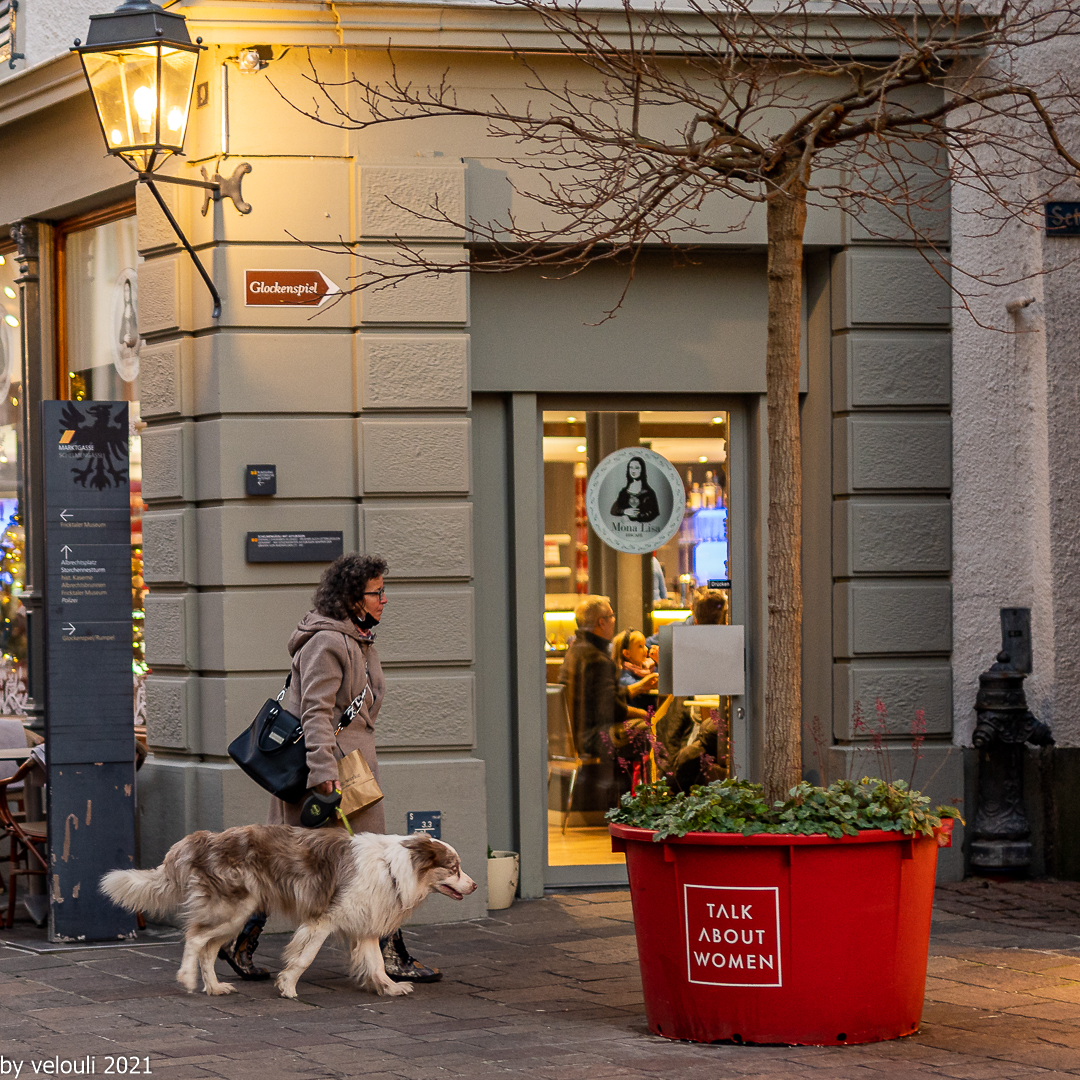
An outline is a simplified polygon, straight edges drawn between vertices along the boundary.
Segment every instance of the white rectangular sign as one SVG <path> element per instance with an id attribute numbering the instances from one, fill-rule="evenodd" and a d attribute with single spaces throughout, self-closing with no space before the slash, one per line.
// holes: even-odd
<path id="1" fill-rule="evenodd" d="M 661 695 L 673 694 L 680 697 L 714 694 L 736 696 L 745 694 L 745 651 L 743 626 L 673 624 L 660 630 L 660 674 L 659 691 Z"/>
<path id="2" fill-rule="evenodd" d="M 782 983 L 780 937 L 779 890 L 775 887 L 702 886 L 686 884 L 684 888 L 684 912 L 689 982 L 706 985 L 780 987 Z"/>

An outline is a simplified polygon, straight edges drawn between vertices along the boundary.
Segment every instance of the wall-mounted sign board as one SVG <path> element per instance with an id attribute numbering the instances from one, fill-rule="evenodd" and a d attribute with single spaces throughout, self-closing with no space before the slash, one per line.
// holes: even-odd
<path id="1" fill-rule="evenodd" d="M 245 270 L 245 306 L 276 307 L 320 307 L 333 296 L 341 293 L 341 289 L 320 270 Z"/>
<path id="2" fill-rule="evenodd" d="M 415 832 L 425 832 L 434 839 L 441 839 L 441 811 L 408 811 L 406 819 L 406 833 L 411 834 Z"/>
<path id="3" fill-rule="evenodd" d="M 51 941 L 116 939 L 134 932 L 134 916 L 113 905 L 96 887 L 104 872 L 134 866 L 134 755 L 132 657 L 132 595 L 128 404 L 124 402 L 45 401 L 41 404 L 45 508 L 46 725 L 48 842 L 52 869 L 49 884 Z"/>
<path id="4" fill-rule="evenodd" d="M 282 562 L 331 562 L 343 554 L 343 533 L 339 531 L 307 531 L 303 532 L 250 532 L 245 535 L 246 562 L 253 563 Z"/>
<path id="5" fill-rule="evenodd" d="M 1045 221 L 1045 236 L 1080 236 L 1080 202 L 1051 202 L 1044 205 Z"/>
<path id="6" fill-rule="evenodd" d="M 246 494 L 250 496 L 271 496 L 276 494 L 276 464 L 250 464 L 245 467 L 245 486 Z"/>

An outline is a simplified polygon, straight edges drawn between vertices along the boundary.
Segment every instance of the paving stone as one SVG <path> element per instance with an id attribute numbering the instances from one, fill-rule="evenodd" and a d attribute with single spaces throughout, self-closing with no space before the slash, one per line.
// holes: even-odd
<path id="1" fill-rule="evenodd" d="M 1020 1080 L 1080 1074 L 1080 885 L 1012 882 L 1007 889 L 964 883 L 940 891 L 933 927 L 927 1001 L 920 1033 L 894 1042 L 840 1048 L 701 1046 L 655 1038 L 646 1029 L 628 895 L 625 891 L 577 892 L 514 906 L 493 919 L 407 929 L 410 949 L 443 968 L 446 978 L 403 999 L 376 999 L 348 980 L 348 954 L 338 946 L 325 948 L 300 984 L 301 1001 L 283 1001 L 270 983 L 244 984 L 221 972 L 239 991 L 223 999 L 187 994 L 174 981 L 181 950 L 175 943 L 49 951 L 40 933 L 24 922 L 8 932 L 16 947 L 0 947 L 0 1053 L 31 1059 L 55 1055 L 126 1053 L 151 1056 L 155 1074 L 174 1080 L 205 1077 L 227 1080 L 318 1080 L 359 1077 L 369 1080 L 434 1080 L 438 1077 L 667 1080 L 713 1080 L 722 1075 L 744 1080 L 868 1080 L 873 1077 L 949 1077 L 958 1080 Z M 259 958 L 275 967 L 287 937 L 264 936 Z"/>

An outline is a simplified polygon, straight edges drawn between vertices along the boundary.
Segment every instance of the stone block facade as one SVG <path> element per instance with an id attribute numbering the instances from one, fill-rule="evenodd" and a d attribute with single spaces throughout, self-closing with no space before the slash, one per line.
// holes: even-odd
<path id="1" fill-rule="evenodd" d="M 141 774 L 141 862 L 150 866 L 185 832 L 265 820 L 268 798 L 227 759 L 227 745 L 280 687 L 289 663 L 285 642 L 306 610 L 325 563 L 249 563 L 244 550 L 248 531 L 340 530 L 345 549 L 382 553 L 389 561 L 389 603 L 377 639 L 388 687 L 377 730 L 389 830 L 404 832 L 406 811 L 443 810 L 443 837 L 458 845 L 470 872 L 482 880 L 486 842 L 484 764 L 476 756 L 471 475 L 468 285 L 466 275 L 421 275 L 393 288 L 331 299 L 321 309 L 245 306 L 244 271 L 248 269 L 317 269 L 345 290 L 365 264 L 378 267 L 395 259 L 394 239 L 417 217 L 397 205 L 459 219 L 464 213 L 463 163 L 358 165 L 353 158 L 312 161 L 270 156 L 257 159 L 243 189 L 254 210 L 241 217 L 228 202 L 200 215 L 201 192 L 169 188 L 168 201 L 219 284 L 224 303 L 221 320 L 211 321 L 208 297 L 186 255 L 180 254 L 157 206 L 139 194 L 140 320 L 147 342 L 144 357 L 143 433 L 146 579 L 152 588 L 146 611 L 148 739 L 154 756 Z M 245 466 L 275 463 L 278 492 L 269 498 L 245 495 Z M 460 905 L 427 904 L 422 919 L 436 920 L 484 914 L 484 889 Z M 461 245 L 461 231 L 430 222 L 412 233 L 426 243 Z M 318 251 L 287 235 L 329 243 L 346 238 L 359 254 Z M 296 190 L 318 190 L 310 199 L 295 199 Z"/>
<path id="2" fill-rule="evenodd" d="M 944 268 L 902 243 L 878 240 L 868 227 L 849 230 L 850 246 L 833 257 L 831 282 L 833 663 L 831 772 L 834 776 L 891 775 L 925 784 L 934 799 L 944 802 L 965 796 L 963 756 L 952 748 L 952 515 L 950 293 Z M 943 853 L 939 876 L 946 880 L 963 876 L 960 846 Z M 873 730 L 882 730 L 887 751 L 883 756 L 872 751 Z M 922 728 L 925 739 L 918 761 L 911 748 L 913 734 Z"/>

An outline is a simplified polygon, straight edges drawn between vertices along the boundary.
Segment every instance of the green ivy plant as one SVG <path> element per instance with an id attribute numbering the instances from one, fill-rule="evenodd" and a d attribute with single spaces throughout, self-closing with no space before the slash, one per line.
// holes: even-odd
<path id="1" fill-rule="evenodd" d="M 890 783 L 866 777 L 859 781 L 839 780 L 824 788 L 803 782 L 790 790 L 788 799 L 768 805 L 761 785 L 734 778 L 694 787 L 687 793 L 673 794 L 664 778 L 652 784 L 640 785 L 635 793 L 623 795 L 619 807 L 608 812 L 608 821 L 655 830 L 657 841 L 694 832 L 736 833 L 746 836 L 762 833 L 806 835 L 821 834 L 836 838 L 866 830 L 896 831 L 909 836 L 931 836 L 944 818 L 961 818 L 952 806 L 940 806 L 931 812 L 928 797 L 910 789 L 902 779 Z"/>

